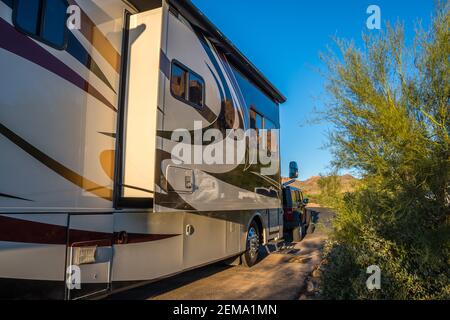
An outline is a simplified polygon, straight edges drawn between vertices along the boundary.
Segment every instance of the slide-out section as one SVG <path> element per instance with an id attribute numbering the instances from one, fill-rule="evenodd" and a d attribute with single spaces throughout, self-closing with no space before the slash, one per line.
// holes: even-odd
<path id="1" fill-rule="evenodd" d="M 159 71 L 162 23 L 162 7 L 139 14 L 129 16 L 127 57 L 126 66 L 124 103 L 123 126 L 123 140 L 121 183 L 121 198 L 140 201 L 145 200 L 151 205 L 155 189 L 155 160 L 158 93 Z"/>

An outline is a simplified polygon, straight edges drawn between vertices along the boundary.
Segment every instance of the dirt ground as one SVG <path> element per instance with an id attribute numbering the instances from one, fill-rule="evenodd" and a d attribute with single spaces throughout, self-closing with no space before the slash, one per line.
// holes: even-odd
<path id="1" fill-rule="evenodd" d="M 265 247 L 263 257 L 257 265 L 250 269 L 240 266 L 230 267 L 220 263 L 187 272 L 177 276 L 114 295 L 109 299 L 117 299 L 192 300 L 291 300 L 310 297 L 313 289 L 308 281 L 313 270 L 320 264 L 323 245 L 330 229 L 330 223 L 334 215 L 328 208 L 310 208 L 318 213 L 315 233 L 307 235 L 301 243 L 287 243 L 277 252 L 273 246 L 269 247 L 270 254 Z"/>

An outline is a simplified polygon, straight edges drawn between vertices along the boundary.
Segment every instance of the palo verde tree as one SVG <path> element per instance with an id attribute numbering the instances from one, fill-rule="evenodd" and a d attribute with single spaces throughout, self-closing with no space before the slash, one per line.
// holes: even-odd
<path id="1" fill-rule="evenodd" d="M 358 190 L 339 199 L 334 238 L 327 248 L 327 263 L 323 278 L 323 298 L 433 299 L 450 297 L 450 246 L 449 242 L 450 190 L 450 100 L 450 25 L 449 2 L 437 4 L 429 29 L 417 28 L 414 43 L 406 45 L 403 26 L 398 24 L 383 31 L 364 35 L 362 48 L 343 40 L 336 40 L 338 52 L 331 51 L 321 57 L 326 64 L 327 90 L 330 98 L 325 116 L 335 126 L 329 140 L 336 169 L 349 168 L 358 170 L 363 178 Z M 381 290 L 368 291 L 366 287 L 366 268 L 371 265 L 379 265 L 383 274 Z"/>

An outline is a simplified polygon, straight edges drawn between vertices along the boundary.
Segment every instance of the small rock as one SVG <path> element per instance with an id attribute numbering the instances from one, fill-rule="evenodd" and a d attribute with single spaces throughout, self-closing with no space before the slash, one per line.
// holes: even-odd
<path id="1" fill-rule="evenodd" d="M 300 258 L 298 261 L 299 263 L 304 264 L 310 261 L 312 259 L 309 257 L 305 257 L 307 258 Z"/>
<path id="2" fill-rule="evenodd" d="M 311 293 L 315 291 L 316 289 L 316 284 L 310 281 L 307 284 L 307 292 Z"/>
<path id="3" fill-rule="evenodd" d="M 315 278 L 320 278 L 322 274 L 322 271 L 318 270 L 320 269 L 315 269 L 312 273 L 312 277 Z"/>

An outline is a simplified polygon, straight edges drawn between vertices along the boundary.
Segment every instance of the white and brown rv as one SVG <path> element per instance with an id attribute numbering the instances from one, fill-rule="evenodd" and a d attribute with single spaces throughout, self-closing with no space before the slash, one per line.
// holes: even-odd
<path id="1" fill-rule="evenodd" d="M 279 106 L 286 99 L 191 2 L 178 0 L 0 0 L 0 298 L 27 299 L 73 299 L 97 297 L 160 279 L 207 264 L 236 257 L 249 267 L 256 262 L 260 245 L 283 237 L 278 143 L 272 141 L 270 151 L 276 170 L 268 175 L 260 172 L 265 165 L 250 163 L 248 154 L 255 145 L 245 138 L 245 160 L 223 164 L 176 160 L 173 150 L 181 143 L 200 152 L 227 145 L 229 130 L 279 130 Z M 172 139 L 180 133 L 193 137 L 191 141 Z M 206 132 L 224 133 L 224 141 L 219 141 Z M 229 148 L 224 151 L 225 157 L 234 151 Z M 263 143 L 257 136 L 256 144 Z"/>

